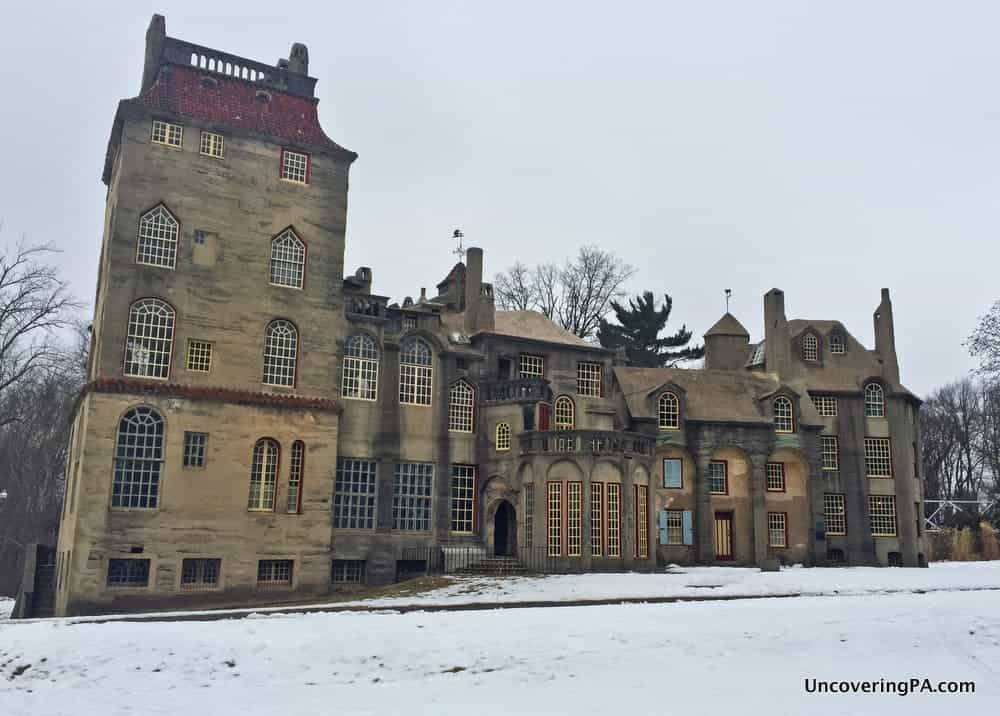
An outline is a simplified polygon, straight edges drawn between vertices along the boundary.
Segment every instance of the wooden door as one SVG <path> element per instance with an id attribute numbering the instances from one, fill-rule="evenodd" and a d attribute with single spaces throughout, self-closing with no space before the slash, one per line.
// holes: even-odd
<path id="1" fill-rule="evenodd" d="M 732 527 L 733 517 L 731 512 L 721 513 L 723 512 L 715 513 L 715 560 L 732 560 L 733 556 Z"/>

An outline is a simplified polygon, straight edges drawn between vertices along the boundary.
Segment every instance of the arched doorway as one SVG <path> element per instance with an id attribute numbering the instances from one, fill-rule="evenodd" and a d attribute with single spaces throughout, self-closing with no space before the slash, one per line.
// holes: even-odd
<path id="1" fill-rule="evenodd" d="M 499 556 L 514 556 L 516 552 L 516 515 L 513 506 L 506 500 L 501 500 L 497 507 L 494 517 L 494 555 Z"/>

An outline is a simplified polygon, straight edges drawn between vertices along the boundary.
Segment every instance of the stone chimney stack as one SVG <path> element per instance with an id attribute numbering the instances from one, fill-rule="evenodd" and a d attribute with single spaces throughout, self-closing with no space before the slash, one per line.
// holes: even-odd
<path id="1" fill-rule="evenodd" d="M 293 73 L 304 75 L 308 76 L 308 66 L 309 60 L 307 46 L 301 43 L 294 43 L 290 51 L 288 62 L 288 70 Z"/>
<path id="2" fill-rule="evenodd" d="M 894 336 L 894 323 L 892 305 L 888 288 L 881 288 L 881 301 L 873 316 L 875 339 L 875 349 L 882 361 L 882 377 L 891 382 L 899 383 L 899 369 Z"/>
<path id="3" fill-rule="evenodd" d="M 482 292 L 483 258 L 483 249 L 476 247 L 469 247 L 466 252 L 465 305 L 465 317 L 464 324 L 466 334 L 470 335 L 479 329 L 479 316 L 481 304 Z"/>
<path id="4" fill-rule="evenodd" d="M 776 373 L 780 375 L 786 372 L 790 366 L 791 356 L 789 331 L 785 311 L 783 291 L 777 288 L 773 288 L 764 295 L 765 345 L 765 367 L 768 372 Z"/>
<path id="5" fill-rule="evenodd" d="M 166 39 L 165 26 L 165 17 L 154 13 L 146 33 L 146 42 L 144 64 L 140 93 L 144 92 L 150 88 L 156 80 L 162 57 L 164 43 Z"/>

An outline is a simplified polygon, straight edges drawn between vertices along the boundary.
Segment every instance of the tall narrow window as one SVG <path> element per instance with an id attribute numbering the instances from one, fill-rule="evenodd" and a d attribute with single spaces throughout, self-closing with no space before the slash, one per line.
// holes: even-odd
<path id="1" fill-rule="evenodd" d="M 635 513 L 636 535 L 636 559 L 647 559 L 649 556 L 649 536 L 648 513 L 648 487 L 645 485 L 634 485 L 635 493 Z"/>
<path id="2" fill-rule="evenodd" d="M 582 555 L 582 482 L 570 480 L 567 484 L 567 556 L 574 557 Z"/>
<path id="3" fill-rule="evenodd" d="M 310 158 L 308 154 L 285 149 L 281 150 L 281 163 L 280 178 L 292 182 L 300 184 L 308 184 L 309 180 Z"/>
<path id="4" fill-rule="evenodd" d="M 896 536 L 896 508 L 894 495 L 869 495 L 869 513 L 871 524 L 871 532 L 872 536 L 891 537 Z"/>
<path id="5" fill-rule="evenodd" d="M 394 472 L 392 513 L 393 517 L 392 529 L 412 531 L 425 531 L 430 530 L 433 474 L 433 465 L 425 463 L 396 463 Z"/>
<path id="6" fill-rule="evenodd" d="M 604 483 L 594 482 L 591 486 L 591 555 L 597 557 L 603 556 L 603 505 Z"/>
<path id="7" fill-rule="evenodd" d="M 787 515 L 783 512 L 767 512 L 768 528 L 768 547 L 783 548 L 787 546 Z"/>
<path id="8" fill-rule="evenodd" d="M 889 438 L 873 438 L 865 437 L 864 442 L 864 452 L 866 472 L 867 477 L 892 478 L 892 473 L 891 447 Z"/>
<path id="9" fill-rule="evenodd" d="M 711 494 L 728 494 L 728 466 L 726 461 L 712 461 L 709 465 L 709 490 Z"/>
<path id="10" fill-rule="evenodd" d="M 526 483 L 523 487 L 525 500 L 524 521 L 524 535 L 523 546 L 527 549 L 533 548 L 534 514 L 534 510 L 535 496 L 533 483 Z"/>
<path id="11" fill-rule="evenodd" d="M 818 339 L 813 333 L 807 333 L 803 336 L 802 343 L 802 354 L 803 360 L 811 362 L 816 362 L 819 358 Z"/>
<path id="12" fill-rule="evenodd" d="M 547 526 L 548 530 L 547 553 L 549 557 L 558 557 L 562 555 L 562 482 L 548 482 L 547 487 Z"/>
<path id="13" fill-rule="evenodd" d="M 136 258 L 136 263 L 171 269 L 175 269 L 178 238 L 178 222 L 161 204 L 141 216 L 139 223 Z"/>
<path id="14" fill-rule="evenodd" d="M 554 403 L 554 426 L 555 430 L 573 430 L 575 427 L 575 407 L 572 399 L 567 396 L 559 396 Z"/>
<path id="15" fill-rule="evenodd" d="M 274 285 L 302 289 L 304 284 L 306 253 L 306 246 L 291 229 L 287 229 L 271 241 L 270 270 L 270 283 Z"/>
<path id="16" fill-rule="evenodd" d="M 378 370 L 379 366 L 379 352 L 374 340 L 366 334 L 359 334 L 349 338 L 346 342 L 342 378 L 342 396 L 346 398 L 373 401 L 377 399 Z"/>
<path id="17" fill-rule="evenodd" d="M 884 394 L 882 387 L 876 383 L 870 383 L 865 386 L 864 394 L 865 400 L 865 413 L 866 417 L 885 417 Z"/>
<path id="18" fill-rule="evenodd" d="M 825 532 L 828 535 L 846 535 L 846 519 L 845 498 L 845 494 L 828 493 L 824 495 L 824 510 Z"/>
<path id="19" fill-rule="evenodd" d="M 496 424 L 495 441 L 495 449 L 498 451 L 508 451 L 511 447 L 511 428 L 509 423 L 505 422 L 501 422 Z"/>
<path id="20" fill-rule="evenodd" d="M 621 558 L 621 485 L 617 483 L 607 483 L 607 551 L 608 557 Z"/>
<path id="21" fill-rule="evenodd" d="M 305 450 L 303 441 L 295 441 L 292 445 L 289 471 L 286 510 L 287 514 L 297 514 L 301 512 Z"/>
<path id="22" fill-rule="evenodd" d="M 188 371 L 205 373 L 210 372 L 211 368 L 213 348 L 213 343 L 201 340 L 189 339 L 188 344 L 186 367 Z"/>
<path id="23" fill-rule="evenodd" d="M 185 431 L 184 436 L 182 465 L 185 467 L 198 468 L 205 468 L 208 433 Z"/>
<path id="24" fill-rule="evenodd" d="M 658 427 L 662 430 L 679 429 L 679 400 L 676 394 L 670 392 L 666 392 L 661 395 L 658 402 Z"/>
<path id="25" fill-rule="evenodd" d="M 544 377 L 544 357 L 530 354 L 521 354 L 519 357 L 519 377 L 525 378 L 540 377 Z"/>
<path id="26" fill-rule="evenodd" d="M 252 455 L 249 496 L 248 501 L 248 511 L 273 511 L 275 506 L 276 481 L 279 455 L 279 445 L 275 440 L 265 438 L 258 440 L 254 447 Z"/>
<path id="27" fill-rule="evenodd" d="M 837 436 L 825 436 L 821 436 L 822 454 L 822 462 L 823 470 L 839 470 L 839 441 Z"/>
<path id="28" fill-rule="evenodd" d="M 456 465 L 451 467 L 450 506 L 450 528 L 451 532 L 468 533 L 473 533 L 475 525 L 476 468 L 471 465 Z"/>
<path id="29" fill-rule="evenodd" d="M 152 509 L 158 507 L 158 497 L 163 461 L 164 437 L 164 424 L 161 416 L 153 409 L 146 407 L 135 407 L 125 413 L 119 423 L 115 455 L 112 494 L 112 507 L 140 508 Z"/>
<path id="30" fill-rule="evenodd" d="M 474 417 L 474 390 L 467 382 L 459 380 L 452 385 L 449 392 L 449 431 L 467 433 L 473 433 Z"/>
<path id="31" fill-rule="evenodd" d="M 680 545 L 684 544 L 683 535 L 683 522 L 684 510 L 665 510 L 666 517 L 665 520 L 666 540 L 665 544 L 672 545 Z"/>
<path id="32" fill-rule="evenodd" d="M 123 372 L 127 376 L 158 378 L 165 379 L 169 377 L 175 320 L 175 313 L 172 307 L 161 299 L 147 298 L 134 302 L 130 309 L 125 348 L 125 356 Z"/>
<path id="33" fill-rule="evenodd" d="M 344 529 L 373 529 L 375 525 L 377 463 L 373 460 L 367 460 L 339 457 L 337 461 L 333 519 L 333 528 Z"/>
<path id="34" fill-rule="evenodd" d="M 664 458 L 662 462 L 663 468 L 663 488 L 679 489 L 683 488 L 683 464 L 681 459 L 677 458 Z"/>
<path id="35" fill-rule="evenodd" d="M 773 404 L 774 420 L 775 432 L 790 433 L 794 431 L 794 423 L 792 402 L 787 398 L 782 396 L 774 399 Z"/>
<path id="36" fill-rule="evenodd" d="M 577 394 L 590 397 L 600 397 L 602 393 L 603 364 L 595 362 L 584 362 L 582 361 L 577 363 Z"/>
<path id="37" fill-rule="evenodd" d="M 766 487 L 767 491 L 772 491 L 785 492 L 785 471 L 783 463 L 766 463 Z"/>
<path id="38" fill-rule="evenodd" d="M 433 375 L 432 358 L 431 350 L 424 340 L 417 338 L 413 338 L 405 342 L 400 351 L 399 399 L 401 404 L 422 405 L 427 406 L 431 405 Z"/>
<path id="39" fill-rule="evenodd" d="M 288 320 L 280 319 L 273 321 L 266 326 L 265 339 L 263 384 L 275 386 L 294 387 L 296 382 L 297 356 L 298 333 L 296 327 Z"/>

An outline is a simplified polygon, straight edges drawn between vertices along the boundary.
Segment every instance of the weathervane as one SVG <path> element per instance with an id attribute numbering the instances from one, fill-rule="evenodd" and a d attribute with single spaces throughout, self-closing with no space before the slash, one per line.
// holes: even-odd
<path id="1" fill-rule="evenodd" d="M 726 287 L 725 291 L 726 305 L 726 312 L 729 313 L 729 308 L 730 300 L 732 293 L 732 289 Z"/>
<path id="2" fill-rule="evenodd" d="M 461 229 L 454 229 L 452 238 L 458 240 L 458 247 L 452 252 L 458 256 L 460 261 L 464 260 L 465 252 L 463 241 L 464 235 Z"/>

